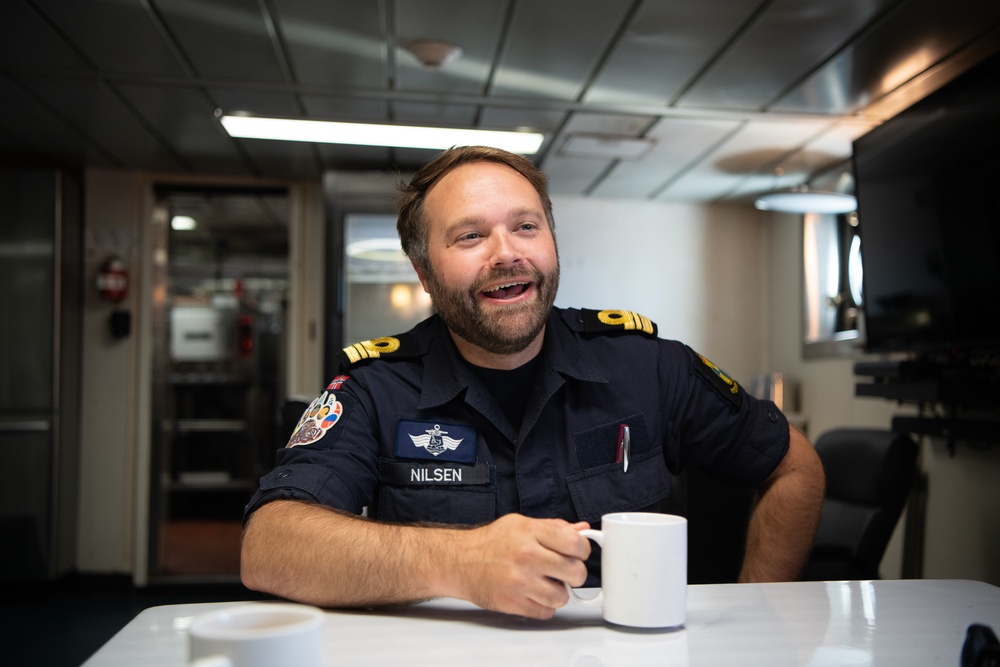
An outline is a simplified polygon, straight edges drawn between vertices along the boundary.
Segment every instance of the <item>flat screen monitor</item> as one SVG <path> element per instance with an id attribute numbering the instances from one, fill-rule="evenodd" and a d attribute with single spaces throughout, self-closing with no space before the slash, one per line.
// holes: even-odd
<path id="1" fill-rule="evenodd" d="M 928 352 L 945 349 L 1000 348 L 999 308 L 1000 304 L 1000 54 L 979 64 L 931 95 L 855 141 L 853 159 L 862 255 L 866 349 L 871 352 L 909 351 Z"/>

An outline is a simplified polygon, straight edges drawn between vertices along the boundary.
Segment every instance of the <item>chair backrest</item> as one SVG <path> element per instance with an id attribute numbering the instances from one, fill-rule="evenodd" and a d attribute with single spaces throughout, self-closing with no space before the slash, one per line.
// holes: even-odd
<path id="1" fill-rule="evenodd" d="M 814 444 L 826 472 L 826 490 L 821 519 L 810 558 L 801 578 L 809 580 L 854 579 L 878 579 L 878 567 L 911 490 L 916 472 L 917 445 L 908 435 L 887 430 L 844 428 L 823 432 Z"/>

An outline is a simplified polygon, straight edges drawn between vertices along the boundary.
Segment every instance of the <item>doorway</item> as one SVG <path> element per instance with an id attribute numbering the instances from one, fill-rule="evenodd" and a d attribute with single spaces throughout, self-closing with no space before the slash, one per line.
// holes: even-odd
<path id="1" fill-rule="evenodd" d="M 287 435 L 280 432 L 279 407 L 285 393 L 287 312 L 288 308 L 290 195 L 285 188 L 235 188 L 168 185 L 156 187 L 152 315 L 154 340 L 149 572 L 150 580 L 236 580 L 239 574 L 239 545 L 243 508 Z"/>

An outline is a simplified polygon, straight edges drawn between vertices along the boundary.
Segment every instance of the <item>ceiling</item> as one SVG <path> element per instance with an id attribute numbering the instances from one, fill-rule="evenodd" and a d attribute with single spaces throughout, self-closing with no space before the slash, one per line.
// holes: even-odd
<path id="1" fill-rule="evenodd" d="M 214 112 L 505 129 L 530 127 L 547 133 L 536 161 L 550 177 L 552 193 L 647 200 L 744 201 L 765 190 L 813 181 L 840 187 L 853 140 L 992 52 L 1000 42 L 1000 2 L 989 0 L 398 0 L 7 0 L 0 33 L 0 165 L 94 166 L 179 174 L 318 180 L 325 170 L 411 170 L 430 156 L 429 151 L 232 139 L 224 132 Z M 438 70 L 425 69 L 405 47 L 417 39 L 444 39 L 462 47 L 462 56 Z M 636 148 L 642 154 L 616 157 L 607 151 Z"/>

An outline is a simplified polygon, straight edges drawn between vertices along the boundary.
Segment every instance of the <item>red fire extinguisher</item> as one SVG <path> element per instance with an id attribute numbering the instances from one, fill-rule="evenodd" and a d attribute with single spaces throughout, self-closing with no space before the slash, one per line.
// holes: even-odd
<path id="1" fill-rule="evenodd" d="M 115 303 L 120 303 L 126 298 L 128 289 L 128 273 L 124 262 L 119 256 L 111 256 L 101 264 L 97 275 L 96 286 L 101 297 L 106 300 Z"/>

